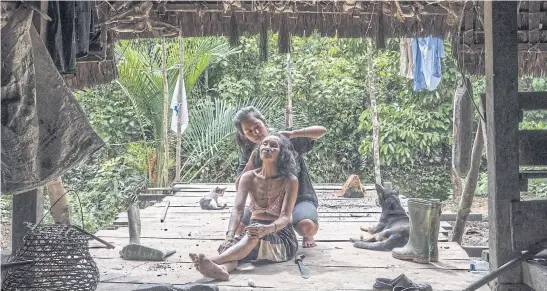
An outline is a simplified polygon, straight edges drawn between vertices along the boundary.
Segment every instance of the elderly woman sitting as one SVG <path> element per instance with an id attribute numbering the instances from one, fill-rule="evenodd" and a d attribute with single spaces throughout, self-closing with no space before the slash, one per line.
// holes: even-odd
<path id="1" fill-rule="evenodd" d="M 239 262 L 261 260 L 275 262 L 287 261 L 293 258 L 298 248 L 298 241 L 292 226 L 292 215 L 298 192 L 298 181 L 295 176 L 297 168 L 290 141 L 282 135 L 275 135 L 267 136 L 256 150 L 254 157 L 261 166 L 260 168 L 244 173 L 239 180 L 238 189 L 228 228 L 226 239 L 218 249 L 220 255 L 212 257 L 207 257 L 203 254 L 190 253 L 191 257 L 197 270 L 205 276 L 221 280 L 229 280 L 229 273 L 236 268 Z M 245 205 L 248 195 L 250 195 L 250 204 L 251 222 L 239 236 L 233 237 L 243 217 Z"/>

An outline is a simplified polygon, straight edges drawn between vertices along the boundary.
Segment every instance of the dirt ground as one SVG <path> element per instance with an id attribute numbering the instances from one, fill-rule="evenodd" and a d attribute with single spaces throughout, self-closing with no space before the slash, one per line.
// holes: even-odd
<path id="1" fill-rule="evenodd" d="M 479 246 L 487 246 L 488 244 L 489 227 L 488 218 L 488 197 L 474 197 L 473 203 L 471 209 L 471 213 L 478 213 L 482 214 L 483 221 L 471 221 L 466 222 L 466 228 L 463 239 L 462 245 Z M 446 202 L 443 209 L 444 212 L 452 212 L 456 213 L 458 209 L 458 205 L 454 203 L 450 202 Z M 454 226 L 454 222 L 448 222 L 453 226 Z"/>

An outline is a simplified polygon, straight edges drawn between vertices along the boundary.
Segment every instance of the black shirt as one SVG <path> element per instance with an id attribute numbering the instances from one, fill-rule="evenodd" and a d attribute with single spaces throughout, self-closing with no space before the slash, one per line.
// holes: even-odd
<path id="1" fill-rule="evenodd" d="M 297 174 L 299 184 L 296 204 L 303 201 L 311 201 L 317 208 L 318 204 L 317 196 L 312 185 L 311 179 L 303 156 L 312 149 L 315 141 L 310 138 L 299 137 L 290 139 L 291 142 L 297 155 L 295 158 L 296 162 L 299 167 L 299 171 Z M 242 172 L 254 148 L 249 148 L 244 150 L 237 170 L 238 177 Z"/>

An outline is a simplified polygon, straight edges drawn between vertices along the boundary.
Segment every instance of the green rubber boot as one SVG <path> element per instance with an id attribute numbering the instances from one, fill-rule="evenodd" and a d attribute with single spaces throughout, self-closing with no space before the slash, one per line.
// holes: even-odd
<path id="1" fill-rule="evenodd" d="M 442 210 L 442 205 L 439 199 L 430 199 L 432 205 L 431 222 L 431 228 L 430 226 L 431 232 L 430 236 L 429 247 L 430 251 L 429 252 L 430 262 L 437 262 L 439 257 L 438 248 L 438 237 L 440 229 L 440 218 Z"/>
<path id="2" fill-rule="evenodd" d="M 410 221 L 410 234 L 408 243 L 403 248 L 394 248 L 392 252 L 392 256 L 397 259 L 404 260 L 412 260 L 413 262 L 425 264 L 430 263 L 430 250 L 429 246 L 430 238 L 432 203 L 428 200 L 412 198 L 408 200 L 408 209 Z"/>

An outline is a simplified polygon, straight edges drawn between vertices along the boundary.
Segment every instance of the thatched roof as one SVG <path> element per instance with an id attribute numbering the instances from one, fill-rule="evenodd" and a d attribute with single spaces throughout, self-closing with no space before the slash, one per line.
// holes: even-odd
<path id="1" fill-rule="evenodd" d="M 342 0 L 318 1 L 280 1 L 258 0 L 234 1 L 109 1 L 97 0 L 98 13 L 104 34 L 105 47 L 109 52 L 104 54 L 112 56 L 114 40 L 168 36 L 176 36 L 181 32 L 183 36 L 226 36 L 236 43 L 240 34 L 264 34 L 272 31 L 279 34 L 279 50 L 284 53 L 289 47 L 289 36 L 308 36 L 315 31 L 323 36 L 348 38 L 367 37 L 375 38 L 380 48 L 386 38 L 429 36 L 441 37 L 452 41 L 453 54 L 469 74 L 484 75 L 484 52 L 483 1 L 443 1 L 364 1 Z M 519 58 L 519 75 L 545 76 L 547 69 L 547 1 L 520 1 L 518 16 Z M 100 61 L 79 63 L 77 76 L 64 76 L 70 86 L 76 90 L 108 82 L 116 78 L 117 74 L 114 61 L 111 56 Z"/>
<path id="2" fill-rule="evenodd" d="M 521 1 L 519 5 L 518 18 L 519 58 L 519 75 L 544 76 L 547 74 L 547 2 L 543 1 Z M 456 29 L 453 40 L 453 53 L 457 55 L 462 62 L 461 66 L 463 66 L 469 73 L 474 74 L 484 75 L 484 31 L 483 10 L 484 2 L 478 1 L 472 5 L 468 4 L 465 8 L 459 31 Z"/>
<path id="3" fill-rule="evenodd" d="M 98 85 L 106 84 L 116 79 L 118 75 L 115 60 L 108 60 L 96 61 L 81 61 L 77 62 L 77 73 L 74 75 L 69 74 L 63 75 L 64 80 L 71 89 L 78 90 L 94 87 Z"/>
<path id="4" fill-rule="evenodd" d="M 322 36 L 354 37 L 374 37 L 381 47 L 385 38 L 414 37 L 431 35 L 453 40 L 454 55 L 459 57 L 463 66 L 470 74 L 484 74 L 484 64 L 483 2 L 447 1 L 355 1 L 351 0 L 309 1 L 269 1 L 265 0 L 231 1 L 186 1 L 139 2 L 129 1 L 103 2 L 99 7 L 105 14 L 107 27 L 115 32 L 117 38 L 126 39 L 167 36 L 176 36 L 181 31 L 183 36 L 228 36 L 234 41 L 242 34 L 254 34 L 265 33 L 269 30 L 292 36 L 307 36 L 317 30 Z M 518 14 L 519 48 L 520 75 L 544 75 L 547 70 L 547 2 L 531 1 L 521 1 Z M 288 39 L 285 35 L 280 39 Z"/>

